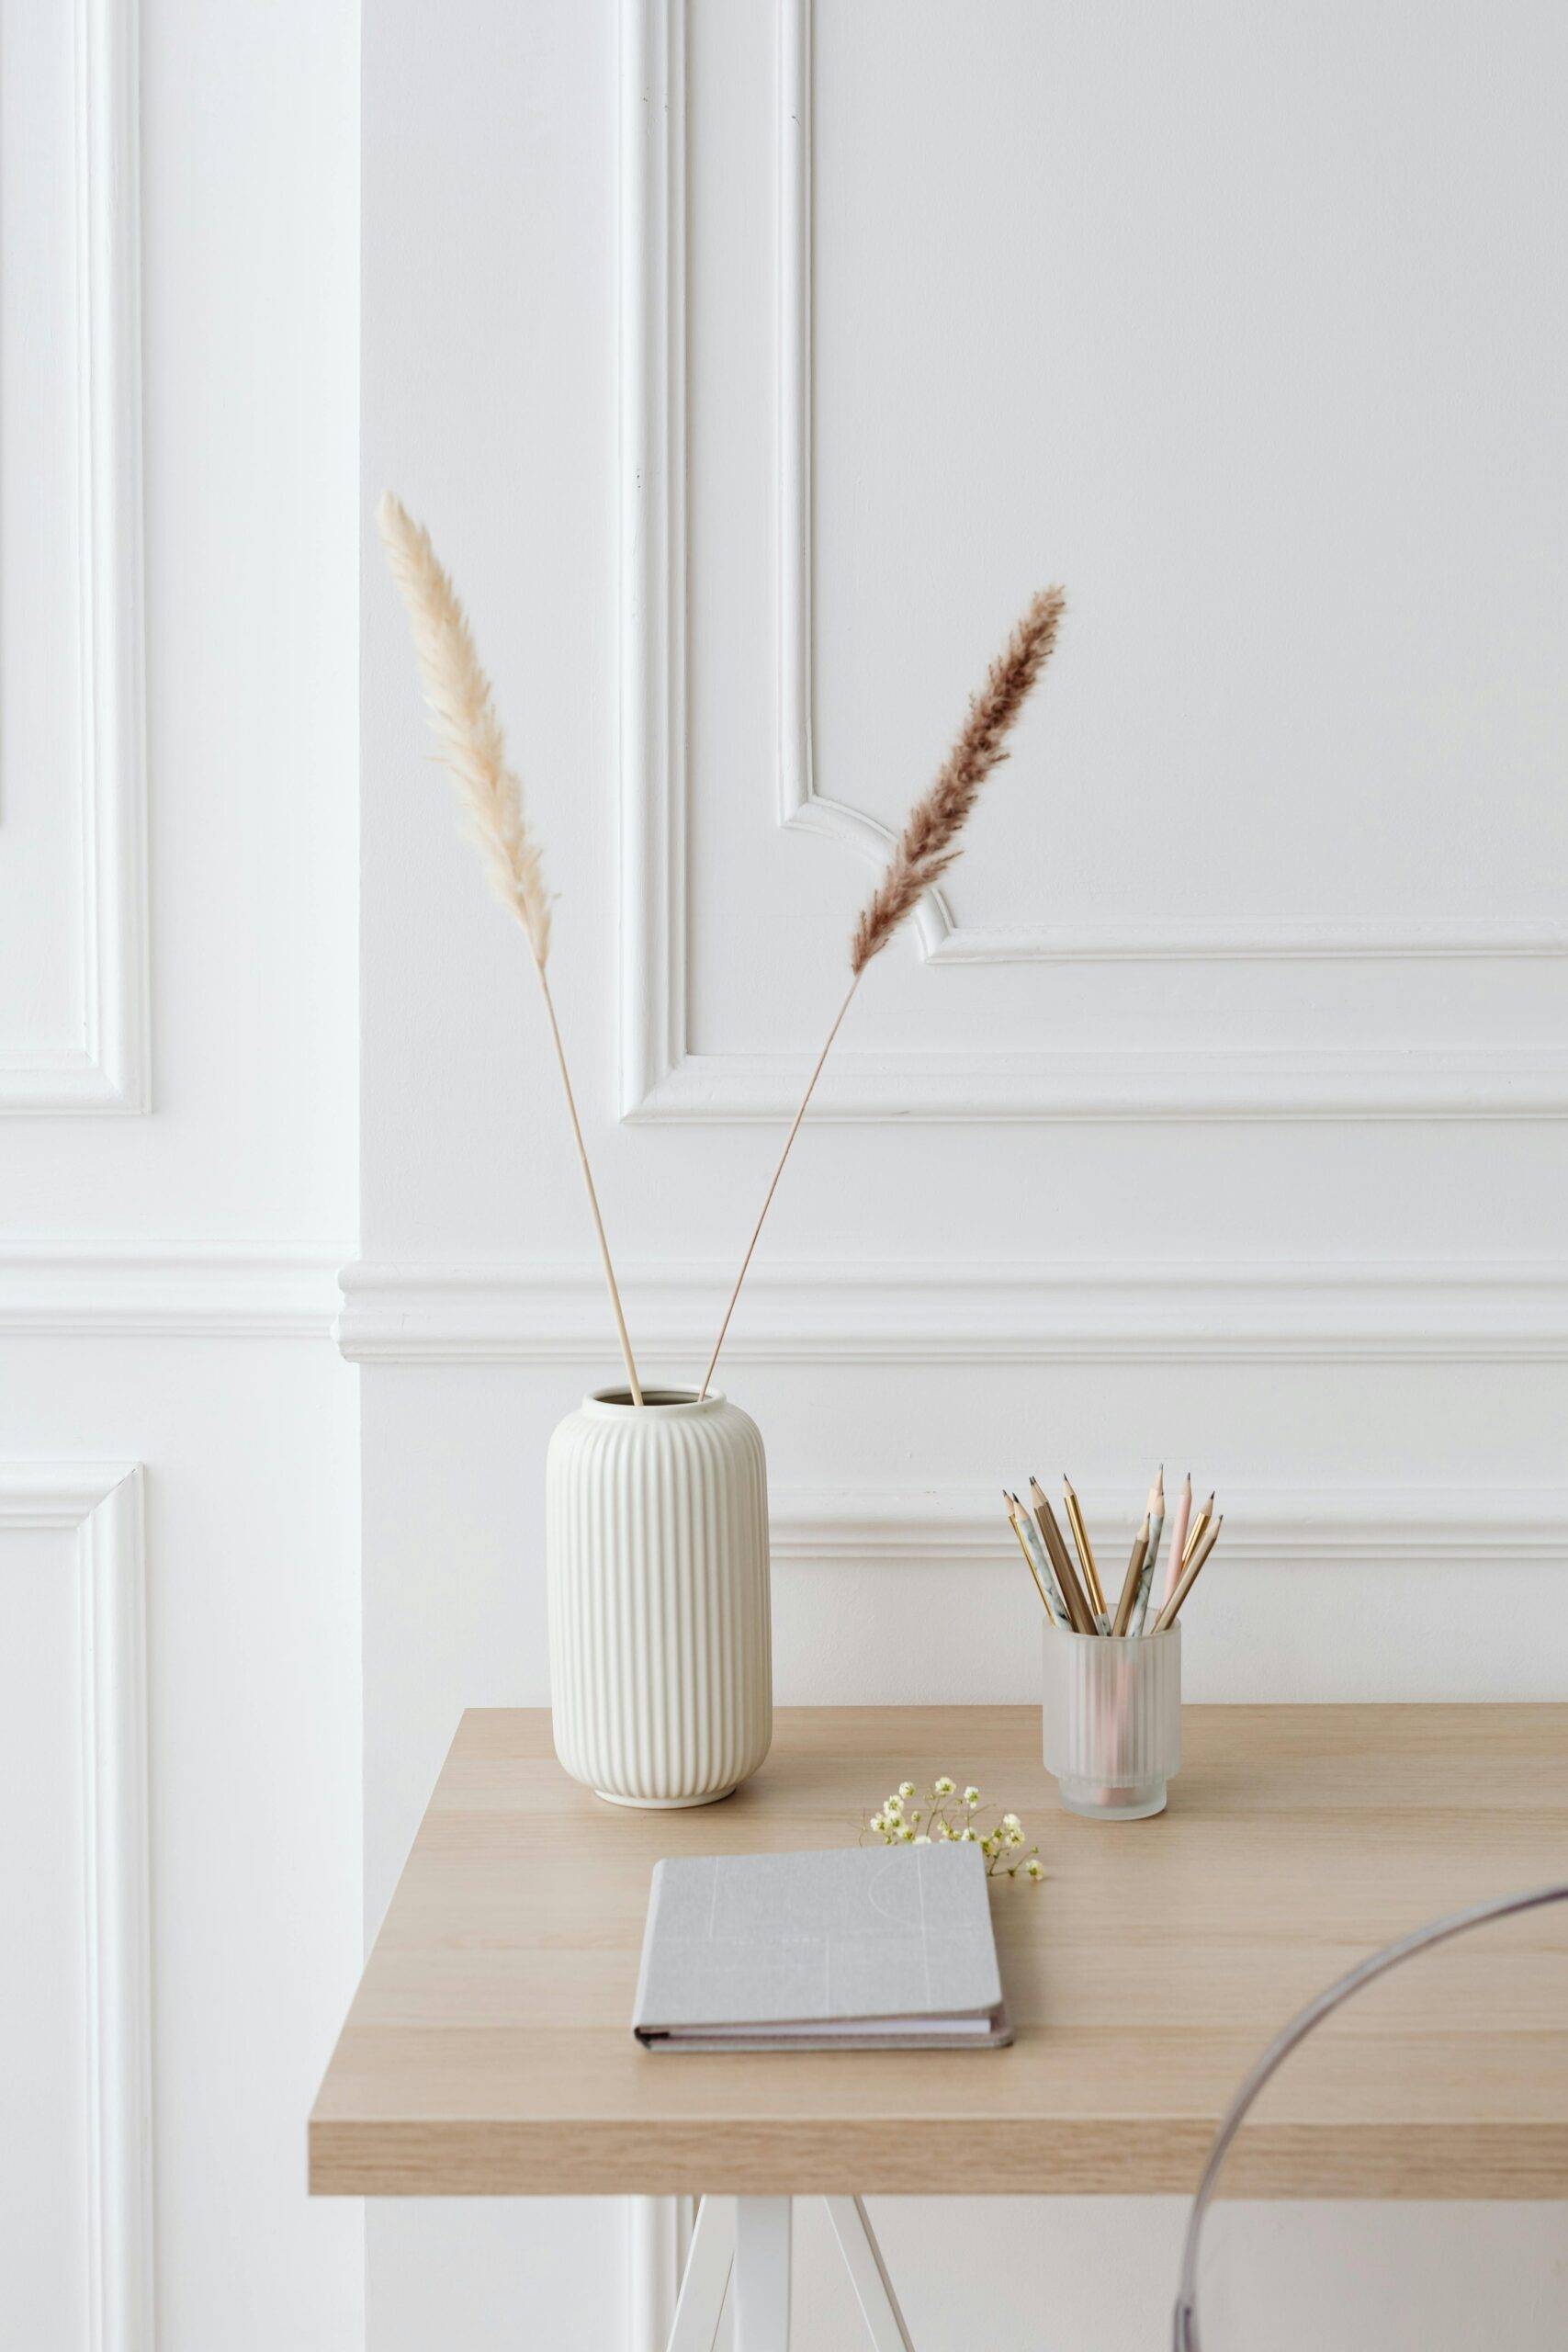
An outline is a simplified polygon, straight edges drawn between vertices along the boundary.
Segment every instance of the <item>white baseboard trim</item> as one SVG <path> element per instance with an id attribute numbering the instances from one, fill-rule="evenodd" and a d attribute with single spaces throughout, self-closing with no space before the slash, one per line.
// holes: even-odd
<path id="1" fill-rule="evenodd" d="M 0 1243 L 0 1334 L 61 1337 L 329 1337 L 339 1303 L 338 1272 L 353 1247 L 339 1243 L 88 1240 L 39 1238 Z"/>
<path id="2" fill-rule="evenodd" d="M 1105 1259 L 1025 1266 L 955 1262 L 929 1272 L 892 1264 L 803 1262 L 754 1267 L 725 1350 L 728 1363 L 1011 1363 L 1396 1361 L 1525 1362 L 1568 1359 L 1568 1261 L 1175 1262 Z M 582 1263 L 357 1264 L 344 1266 L 337 1340 L 345 1357 L 358 1363 L 508 1363 L 615 1369 L 613 1334 L 598 1268 Z M 622 1266 L 622 1287 L 635 1344 L 649 1376 L 687 1379 L 705 1356 L 734 1269 L 727 1263 Z"/>

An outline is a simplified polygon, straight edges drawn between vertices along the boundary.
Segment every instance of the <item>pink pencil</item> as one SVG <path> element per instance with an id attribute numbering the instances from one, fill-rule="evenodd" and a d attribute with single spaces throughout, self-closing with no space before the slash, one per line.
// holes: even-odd
<path id="1" fill-rule="evenodd" d="M 1191 1478 L 1188 1473 L 1178 1502 L 1168 1555 L 1164 1596 L 1160 1604 L 1162 1608 L 1170 1598 L 1180 1574 L 1192 1505 Z"/>

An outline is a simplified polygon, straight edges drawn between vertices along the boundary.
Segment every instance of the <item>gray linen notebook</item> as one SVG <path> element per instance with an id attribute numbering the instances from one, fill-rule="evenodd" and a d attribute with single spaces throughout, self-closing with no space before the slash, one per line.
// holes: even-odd
<path id="1" fill-rule="evenodd" d="M 996 2047 L 1012 2040 L 1000 1987 L 983 1858 L 977 1846 L 946 1845 L 661 1860 L 654 1869 L 633 2024 L 637 2039 L 654 2050 Z"/>

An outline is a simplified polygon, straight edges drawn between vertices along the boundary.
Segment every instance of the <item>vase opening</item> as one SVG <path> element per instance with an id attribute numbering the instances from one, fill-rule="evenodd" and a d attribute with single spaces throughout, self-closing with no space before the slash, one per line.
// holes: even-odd
<path id="1" fill-rule="evenodd" d="M 653 1387 L 644 1385 L 643 1392 L 643 1410 L 705 1410 L 725 1402 L 721 1392 L 710 1390 L 705 1397 L 700 1397 L 697 1391 L 688 1388 Z M 584 1401 L 587 1408 L 636 1411 L 629 1386 L 622 1385 L 594 1391 Z"/>

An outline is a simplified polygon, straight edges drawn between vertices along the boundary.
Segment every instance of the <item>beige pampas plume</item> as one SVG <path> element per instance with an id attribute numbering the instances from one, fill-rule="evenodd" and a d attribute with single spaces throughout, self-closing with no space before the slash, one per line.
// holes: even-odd
<path id="1" fill-rule="evenodd" d="M 462 810 L 496 894 L 525 932 L 538 978 L 633 1402 L 639 1408 L 644 1403 L 546 968 L 550 939 L 550 908 L 543 882 L 540 852 L 525 818 L 520 781 L 506 762 L 504 738 L 460 601 L 434 553 L 429 535 L 388 491 L 379 501 L 377 518 L 391 574 L 408 611 L 421 679 L 442 762 L 454 779 Z"/>
<path id="2" fill-rule="evenodd" d="M 436 558 L 428 531 L 415 522 L 389 491 L 380 497 L 377 518 L 389 569 L 408 611 L 421 679 L 443 763 L 454 779 L 468 831 L 479 850 L 495 895 L 521 923 L 536 964 L 542 968 L 549 952 L 550 913 L 539 852 L 525 821 L 520 781 L 506 761 L 504 738 L 494 707 L 491 684 L 479 662 L 466 616 L 447 574 Z"/>
<path id="3" fill-rule="evenodd" d="M 986 779 L 1007 755 L 1006 739 L 1054 648 L 1066 598 L 1060 587 L 1037 592 L 992 664 L 951 751 L 931 788 L 911 810 L 883 876 L 860 914 L 851 943 L 851 983 L 818 1056 L 784 1145 L 728 1302 L 699 1393 L 705 1396 L 769 1208 L 823 1067 L 867 965 L 962 851 L 961 832 Z"/>

